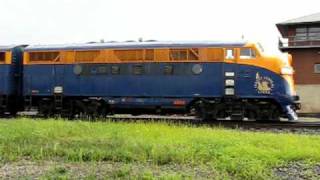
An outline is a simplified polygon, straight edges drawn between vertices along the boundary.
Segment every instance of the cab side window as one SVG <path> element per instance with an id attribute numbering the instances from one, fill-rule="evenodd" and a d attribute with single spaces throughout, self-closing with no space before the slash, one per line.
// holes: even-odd
<path id="1" fill-rule="evenodd" d="M 253 49 L 249 48 L 241 48 L 240 51 L 240 59 L 252 59 L 256 58 L 256 53 Z"/>
<path id="2" fill-rule="evenodd" d="M 235 58 L 235 54 L 234 49 L 226 49 L 225 58 L 225 59 L 230 60 Z"/>

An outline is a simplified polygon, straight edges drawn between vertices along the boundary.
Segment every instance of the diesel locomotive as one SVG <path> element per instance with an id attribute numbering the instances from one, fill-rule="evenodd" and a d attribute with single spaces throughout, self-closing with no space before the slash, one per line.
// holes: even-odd
<path id="1" fill-rule="evenodd" d="M 299 108 L 299 99 L 295 91 L 293 76 L 294 71 L 291 66 L 292 56 L 284 58 L 266 55 L 262 52 L 257 44 L 245 42 L 211 42 L 207 41 L 193 42 L 165 42 L 152 41 L 148 42 L 125 42 L 97 43 L 62 45 L 34 45 L 23 47 L 0 49 L 0 68 L 1 76 L 0 94 L 3 99 L 14 95 L 19 105 L 23 104 L 25 110 L 37 109 L 40 114 L 50 116 L 58 114 L 72 118 L 83 115 L 97 117 L 104 116 L 111 113 L 173 113 L 194 114 L 206 120 L 218 119 L 249 120 L 278 120 L 282 117 L 291 120 L 297 120 L 296 112 Z M 19 107 L 6 106 L 14 113 Z M 23 48 L 23 59 L 21 54 Z"/>

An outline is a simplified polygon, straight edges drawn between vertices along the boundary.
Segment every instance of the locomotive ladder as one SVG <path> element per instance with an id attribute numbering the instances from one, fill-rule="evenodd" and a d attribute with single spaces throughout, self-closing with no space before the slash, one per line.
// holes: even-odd
<path id="1" fill-rule="evenodd" d="M 63 106 L 63 97 L 62 93 L 55 93 L 54 96 L 54 102 L 55 110 L 60 112 L 61 110 L 62 112 Z"/>
<path id="2" fill-rule="evenodd" d="M 235 93 L 236 87 L 235 89 L 236 83 L 236 75 L 234 71 L 229 71 L 231 72 L 225 72 L 225 85 L 224 87 L 225 91 L 225 95 L 227 102 L 228 106 L 230 107 L 228 110 L 231 115 L 231 119 L 234 120 L 242 120 L 244 117 L 244 110 L 242 104 L 237 104 L 233 103 L 233 101 L 236 97 L 236 91 Z M 233 90 L 230 92 L 226 91 L 228 90 Z"/>
<path id="3" fill-rule="evenodd" d="M 25 108 L 28 110 L 30 110 L 32 106 L 32 95 L 29 95 L 25 96 L 24 100 Z"/>

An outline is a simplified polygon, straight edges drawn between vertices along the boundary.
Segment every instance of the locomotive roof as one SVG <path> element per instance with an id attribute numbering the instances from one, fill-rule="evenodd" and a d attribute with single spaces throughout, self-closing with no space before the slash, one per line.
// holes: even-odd
<path id="1" fill-rule="evenodd" d="M 128 49 L 151 48 L 180 48 L 203 47 L 234 47 L 243 46 L 247 43 L 244 41 L 233 42 L 217 41 L 154 41 L 150 42 L 120 42 L 98 43 L 75 44 L 50 45 L 32 45 L 25 48 L 25 51 L 35 51 L 58 50 L 83 50 L 108 49 Z"/>
<path id="2" fill-rule="evenodd" d="M 2 46 L 0 44 L 0 51 L 6 51 L 11 50 L 16 47 L 18 47 L 16 45 L 12 45 Z"/>

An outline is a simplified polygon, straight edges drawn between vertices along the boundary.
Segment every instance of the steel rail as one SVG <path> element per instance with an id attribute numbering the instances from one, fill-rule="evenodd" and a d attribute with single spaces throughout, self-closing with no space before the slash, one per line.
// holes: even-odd
<path id="1" fill-rule="evenodd" d="M 266 130 L 278 129 L 279 130 L 293 130 L 291 131 L 302 129 L 314 130 L 320 133 L 320 120 L 315 122 L 297 121 L 250 121 L 246 120 L 242 121 L 226 120 L 221 120 L 203 121 L 200 119 L 193 116 L 171 115 L 167 116 L 163 115 L 140 115 L 136 116 L 132 115 L 110 115 L 105 117 L 92 118 L 88 117 L 80 117 L 72 119 L 71 120 L 75 121 L 79 120 L 84 121 L 98 121 L 102 122 L 106 121 L 121 122 L 142 122 L 146 123 L 155 122 L 164 122 L 169 124 L 178 125 L 199 126 L 229 128 L 233 129 Z M 19 117 L 30 117 L 36 119 L 48 119 L 34 114 L 24 114 Z M 61 119 L 60 117 L 56 117 L 54 118 Z M 15 116 L 10 118 L 16 118 Z"/>
<path id="2" fill-rule="evenodd" d="M 170 123 L 178 123 L 194 125 L 198 126 L 199 125 L 203 125 L 213 127 L 219 127 L 238 128 L 251 129 L 249 128 L 262 129 L 309 129 L 320 130 L 320 121 L 316 122 L 296 121 L 239 121 L 227 120 L 223 120 L 201 121 L 201 119 L 196 118 L 192 116 L 159 116 L 149 115 L 137 116 L 125 115 L 123 116 L 107 116 L 106 120 L 107 119 L 114 121 L 138 121 L 147 122 L 151 121 L 153 122 L 162 121 Z"/>

